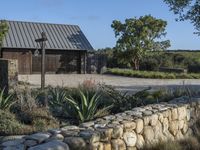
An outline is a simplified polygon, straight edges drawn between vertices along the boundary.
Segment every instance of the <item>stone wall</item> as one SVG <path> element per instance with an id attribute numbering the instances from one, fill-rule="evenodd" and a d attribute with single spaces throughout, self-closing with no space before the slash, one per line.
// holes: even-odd
<path id="1" fill-rule="evenodd" d="M 17 149 L 17 148 L 21 150 L 25 149 L 34 150 L 44 149 L 67 150 L 136 150 L 142 148 L 144 144 L 155 143 L 161 141 L 174 140 L 178 140 L 186 137 L 192 135 L 192 128 L 194 124 L 198 118 L 200 113 L 200 98 L 196 98 L 190 99 L 179 98 L 174 100 L 169 103 L 155 104 L 142 107 L 134 108 L 131 110 L 97 119 L 94 121 L 84 123 L 79 126 L 67 126 L 60 129 L 52 129 L 47 132 L 43 133 L 37 133 L 32 135 L 24 136 L 18 136 L 4 137 L 1 146 L 8 149 Z M 12 137 L 16 140 L 9 141 Z"/>
<path id="2" fill-rule="evenodd" d="M 13 86 L 17 84 L 18 78 L 18 64 L 17 60 L 9 59 L 10 60 L 6 59 L 0 59 L 0 89 L 6 88 L 5 89 L 6 93 L 7 92 L 10 86 Z"/>

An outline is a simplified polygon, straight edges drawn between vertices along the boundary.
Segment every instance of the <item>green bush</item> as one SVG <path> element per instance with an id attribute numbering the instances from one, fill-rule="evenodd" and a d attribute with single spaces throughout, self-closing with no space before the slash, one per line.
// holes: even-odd
<path id="1" fill-rule="evenodd" d="M 79 97 L 80 98 L 75 97 L 75 98 L 71 96 L 67 97 L 66 98 L 67 102 L 69 102 L 69 103 L 75 111 L 75 115 L 76 119 L 80 122 L 83 122 L 91 120 L 95 118 L 100 117 L 107 115 L 109 110 L 112 106 L 102 107 L 99 106 L 100 102 L 100 95 L 97 93 L 96 93 L 91 97 L 87 94 L 85 94 L 81 91 L 80 90 Z"/>
<path id="2" fill-rule="evenodd" d="M 19 122 L 17 120 L 14 114 L 13 114 L 8 111 L 6 111 L 0 110 L 0 135 L 8 135 L 17 134 L 21 134 L 23 131 L 24 126 Z"/>
<path id="3" fill-rule="evenodd" d="M 144 78 L 152 78 L 157 79 L 155 78 L 162 79 L 200 79 L 200 74 L 191 73 L 185 74 L 187 73 L 168 73 L 152 71 L 136 71 L 138 70 L 124 69 L 114 68 L 112 69 L 108 69 L 106 73 L 109 74 L 125 76 L 129 77 Z"/>
<path id="4" fill-rule="evenodd" d="M 41 107 L 43 108 L 36 108 L 33 110 L 22 110 L 17 114 L 16 114 L 18 118 L 20 121 L 21 122 L 27 125 L 31 125 L 31 126 L 35 127 L 35 123 L 37 123 L 37 122 L 42 120 L 45 124 L 45 128 L 44 128 L 45 130 L 51 128 L 58 128 L 59 126 L 59 122 L 53 117 L 52 116 L 47 108 Z"/>
<path id="5" fill-rule="evenodd" d="M 10 108 L 15 102 L 13 98 L 13 96 L 14 95 L 10 94 L 7 96 L 5 95 L 4 90 L 4 88 L 1 92 L 0 90 L 0 110 L 6 110 Z"/>

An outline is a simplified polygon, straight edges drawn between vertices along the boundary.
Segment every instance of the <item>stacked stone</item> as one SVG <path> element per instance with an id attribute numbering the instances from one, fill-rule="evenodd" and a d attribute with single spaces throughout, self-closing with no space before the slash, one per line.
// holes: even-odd
<path id="1" fill-rule="evenodd" d="M 24 149 L 33 150 L 44 150 L 48 149 L 61 150 L 136 150 L 142 148 L 146 144 L 152 144 L 161 141 L 174 140 L 178 140 L 186 137 L 192 135 L 192 128 L 195 122 L 198 118 L 200 113 L 200 98 L 196 98 L 191 101 L 175 100 L 174 99 L 171 103 L 155 104 L 142 107 L 134 108 L 131 110 L 97 119 L 94 121 L 83 123 L 79 126 L 67 126 L 60 129 L 52 129 L 45 133 L 38 133 L 31 135 L 25 136 L 21 136 L 14 140 L 9 140 L 9 137 L 2 137 L 2 143 L 0 148 L 12 150 L 26 150 Z"/>

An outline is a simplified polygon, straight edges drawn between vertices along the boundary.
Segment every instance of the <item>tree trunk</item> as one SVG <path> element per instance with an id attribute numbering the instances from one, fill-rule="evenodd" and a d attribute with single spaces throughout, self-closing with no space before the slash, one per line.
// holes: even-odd
<path id="1" fill-rule="evenodd" d="M 139 60 L 135 59 L 133 59 L 133 69 L 135 70 L 139 70 Z"/>

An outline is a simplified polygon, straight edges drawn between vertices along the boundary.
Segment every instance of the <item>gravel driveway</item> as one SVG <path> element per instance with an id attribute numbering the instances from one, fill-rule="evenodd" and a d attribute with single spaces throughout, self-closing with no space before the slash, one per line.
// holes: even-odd
<path id="1" fill-rule="evenodd" d="M 83 83 L 84 80 L 92 80 L 96 82 L 97 83 L 105 83 L 105 84 L 114 86 L 118 89 L 122 91 L 137 91 L 146 87 L 153 87 L 153 89 L 164 88 L 162 87 L 173 88 L 179 86 L 186 85 L 197 88 L 200 88 L 200 80 L 198 79 L 146 79 L 140 78 L 126 77 L 111 75 L 107 75 L 87 74 L 61 74 L 57 75 L 53 74 L 47 74 L 46 77 L 46 85 L 57 86 L 77 87 L 79 84 Z M 19 79 L 20 81 L 29 82 L 32 86 L 36 87 L 40 87 L 40 75 L 36 74 L 34 75 L 19 75 Z"/>

